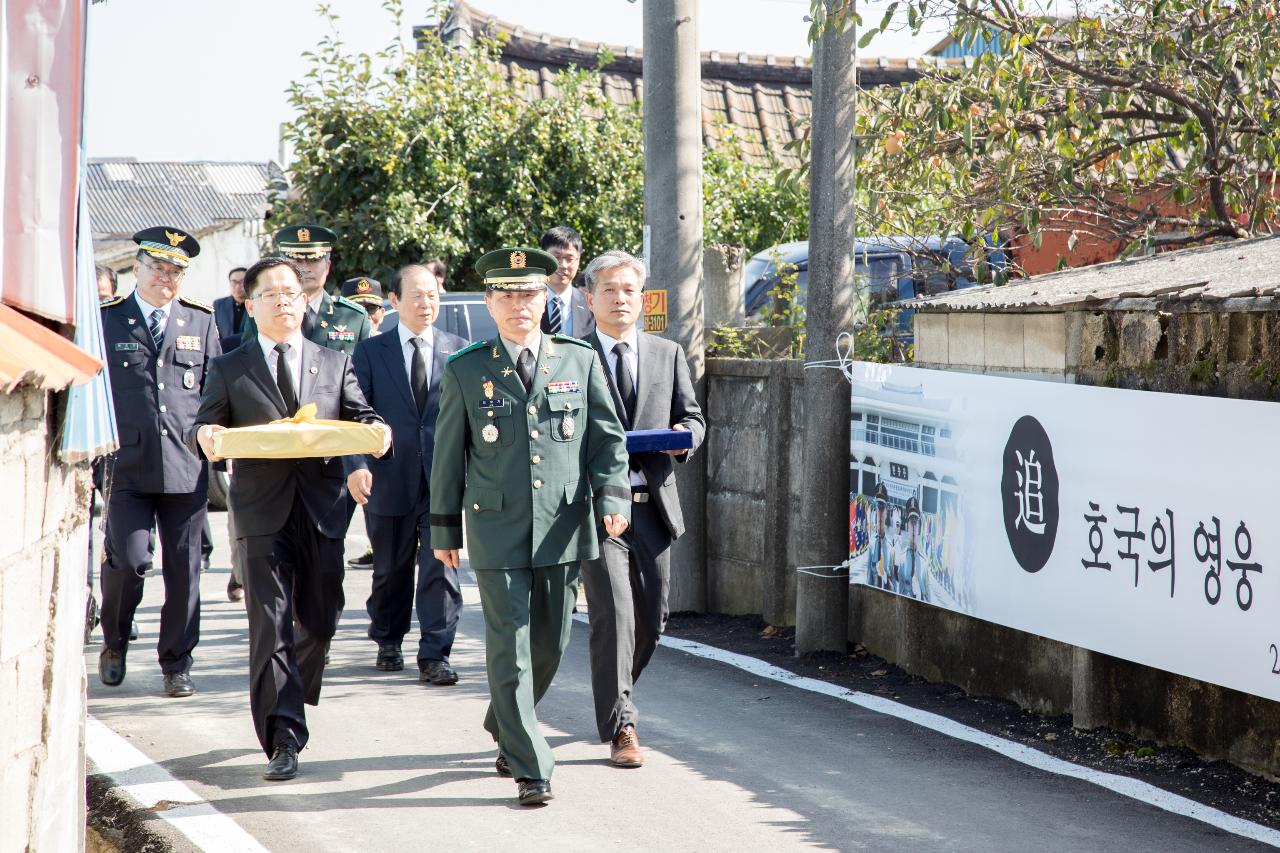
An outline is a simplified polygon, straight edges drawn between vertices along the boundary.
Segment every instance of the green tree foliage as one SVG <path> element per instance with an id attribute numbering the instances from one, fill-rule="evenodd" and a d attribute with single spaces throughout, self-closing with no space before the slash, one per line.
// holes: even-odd
<path id="1" fill-rule="evenodd" d="M 288 93 L 298 116 L 284 131 L 296 157 L 291 165 L 292 198 L 278 205 L 272 216 L 278 221 L 318 221 L 340 233 L 338 265 L 344 270 L 385 276 L 402 264 L 436 256 L 446 259 L 455 286 L 476 287 L 471 265 L 478 256 L 497 246 L 534 243 L 546 228 L 567 223 L 582 232 L 587 256 L 612 248 L 640 252 L 643 220 L 643 130 L 639 105 L 617 105 L 603 94 L 596 69 L 571 69 L 552 78 L 557 97 L 528 101 L 517 89 L 537 85 L 537 79 L 507 81 L 497 61 L 501 44 L 481 36 L 465 48 L 428 37 L 419 50 L 394 42 L 377 54 L 350 53 L 339 39 L 340 22 L 322 5 L 334 31 L 309 54 L 311 69 Z M 754 250 L 788 239 L 803 239 L 807 220 L 807 186 L 776 186 L 777 162 L 748 161 L 733 134 L 725 133 L 705 155 L 706 241 L 742 244 Z M 398 33 L 402 14 L 399 0 L 384 2 Z"/>
<path id="2" fill-rule="evenodd" d="M 897 21 L 917 30 L 931 17 L 946 16 L 959 42 L 993 37 L 1004 49 L 977 57 L 970 68 L 944 69 L 922 64 L 923 79 L 910 87 L 870 92 L 859 117 L 859 207 L 870 232 L 915 234 L 959 233 L 971 240 L 996 233 L 1025 234 L 1036 246 L 1050 230 L 1067 234 L 1068 249 L 1085 236 L 1126 246 L 1125 253 L 1274 232 L 1278 223 L 1276 172 L 1280 165 L 1280 19 L 1274 0 L 1117 0 L 1085 4 L 1079 17 L 1061 18 L 1035 0 L 904 0 L 888 4 L 880 24 L 862 31 L 861 45 Z M 844 0 L 813 0 L 815 35 L 838 19 L 853 22 L 852 5 Z"/>

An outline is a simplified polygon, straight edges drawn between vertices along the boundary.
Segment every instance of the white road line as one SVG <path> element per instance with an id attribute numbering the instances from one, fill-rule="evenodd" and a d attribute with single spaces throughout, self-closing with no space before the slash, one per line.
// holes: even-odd
<path id="1" fill-rule="evenodd" d="M 158 805 L 163 806 L 154 813 L 178 830 L 198 848 L 209 853 L 268 853 L 267 849 L 231 818 L 220 812 L 123 738 L 93 716 L 86 719 L 85 737 L 87 755 L 99 772 L 110 777 L 114 785 L 146 808 L 153 809 Z"/>
<path id="2" fill-rule="evenodd" d="M 1280 848 L 1280 831 L 1235 816 L 1139 780 L 1078 765 L 1052 756 L 1030 747 L 979 730 L 942 716 L 877 696 L 849 690 L 820 680 L 801 676 L 754 658 L 679 638 L 662 635 L 660 644 L 703 658 L 724 663 L 752 674 L 845 701 L 871 711 L 894 717 L 951 737 L 989 749 L 1015 761 L 1051 773 L 1084 781 L 1171 813 L 1191 818 L 1233 834 Z M 585 614 L 575 614 L 577 621 L 587 622 Z"/>

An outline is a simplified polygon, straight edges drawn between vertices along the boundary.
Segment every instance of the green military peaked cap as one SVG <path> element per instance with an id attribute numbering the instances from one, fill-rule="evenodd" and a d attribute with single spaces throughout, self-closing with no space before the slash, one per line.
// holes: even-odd
<path id="1" fill-rule="evenodd" d="M 277 248 L 286 257 L 303 260 L 328 257 L 337 239 L 335 232 L 322 226 L 311 224 L 301 224 L 284 227 L 276 231 L 274 237 Z"/>
<path id="2" fill-rule="evenodd" d="M 557 270 L 558 262 L 555 257 L 537 248 L 523 247 L 513 247 L 492 251 L 482 256 L 476 263 L 476 271 L 483 279 L 488 291 L 536 291 L 545 288 L 546 278 Z"/>

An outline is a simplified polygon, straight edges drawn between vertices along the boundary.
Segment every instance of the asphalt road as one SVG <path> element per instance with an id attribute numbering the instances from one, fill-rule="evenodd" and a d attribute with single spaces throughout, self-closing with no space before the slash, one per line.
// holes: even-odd
<path id="1" fill-rule="evenodd" d="M 247 698 L 247 628 L 242 605 L 226 602 L 227 556 L 224 514 L 214 514 L 215 568 L 203 578 L 203 633 L 192 674 L 199 693 L 190 699 L 166 699 L 154 650 L 163 583 L 150 577 L 139 616 L 141 639 L 130 648 L 128 678 L 120 688 L 104 688 L 96 677 L 100 634 L 86 651 L 90 714 L 119 734 L 271 850 L 361 851 L 519 849 L 526 851 L 668 850 L 673 851 L 841 850 L 858 851 L 1125 851 L 1237 851 L 1274 849 L 1084 782 L 1045 772 L 907 722 L 668 648 L 659 648 L 637 691 L 646 764 L 636 771 L 612 768 L 595 736 L 588 679 L 586 626 L 577 622 L 559 676 L 538 711 L 557 755 L 554 803 L 533 810 L 515 805 L 515 784 L 493 773 L 494 746 L 480 724 L 486 706 L 481 615 L 475 583 L 464 583 L 466 606 L 452 660 L 463 680 L 451 689 L 419 685 L 410 650 L 406 672 L 384 674 L 373 669 L 376 646 L 365 636 L 370 572 L 348 571 L 345 608 L 319 708 L 307 708 L 312 741 L 301 755 L 301 775 L 290 783 L 266 783 L 259 776 L 265 760 L 254 738 Z M 347 552 L 363 552 L 364 538 L 352 536 Z"/>

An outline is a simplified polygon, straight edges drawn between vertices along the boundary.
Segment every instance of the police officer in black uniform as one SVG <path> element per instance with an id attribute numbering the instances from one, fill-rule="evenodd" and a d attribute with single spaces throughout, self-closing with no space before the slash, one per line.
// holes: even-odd
<path id="1" fill-rule="evenodd" d="M 115 298 L 100 306 L 120 443 L 111 467 L 106 516 L 101 613 L 104 647 L 98 664 L 102 684 L 116 686 L 124 680 L 130 626 L 143 592 L 143 578 L 150 560 L 149 536 L 154 523 L 158 529 L 165 594 L 157 649 L 167 695 L 178 698 L 195 692 L 188 672 L 199 636 L 201 535 L 207 508 L 207 467 L 183 442 L 199 408 L 205 372 L 210 360 L 222 353 L 211 307 L 178 295 L 187 266 L 201 249 L 195 238 L 178 227 L 153 227 L 139 232 L 132 237 L 139 246 L 132 269 L 138 285 L 130 295 Z"/>

